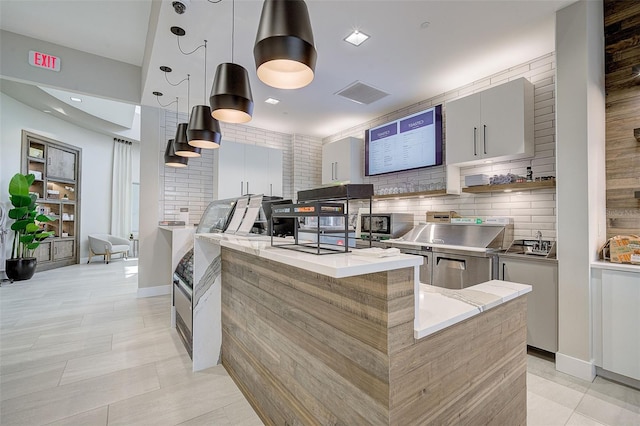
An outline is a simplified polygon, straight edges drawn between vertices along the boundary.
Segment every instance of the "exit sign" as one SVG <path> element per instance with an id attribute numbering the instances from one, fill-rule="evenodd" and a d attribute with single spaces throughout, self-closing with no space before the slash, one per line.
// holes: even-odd
<path id="1" fill-rule="evenodd" d="M 29 51 L 29 64 L 35 67 L 42 68 L 53 71 L 60 72 L 60 65 L 61 61 L 58 57 L 44 53 L 35 51 Z"/>

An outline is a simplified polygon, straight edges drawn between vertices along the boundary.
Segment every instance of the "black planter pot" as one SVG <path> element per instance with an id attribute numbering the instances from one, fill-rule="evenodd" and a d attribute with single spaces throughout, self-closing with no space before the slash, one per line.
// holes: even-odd
<path id="1" fill-rule="evenodd" d="M 35 272 L 37 264 L 37 260 L 34 256 L 30 258 L 26 258 L 6 259 L 6 264 L 5 262 L 6 269 L 5 271 L 8 278 L 13 281 L 26 280 L 31 279 Z"/>

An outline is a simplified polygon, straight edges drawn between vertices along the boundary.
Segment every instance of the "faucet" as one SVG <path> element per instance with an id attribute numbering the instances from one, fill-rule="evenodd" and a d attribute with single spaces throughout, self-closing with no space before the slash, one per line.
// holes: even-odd
<path id="1" fill-rule="evenodd" d="M 536 237 L 538 241 L 536 247 L 533 247 L 537 250 L 542 250 L 542 233 L 539 229 L 536 233 L 535 237 Z"/>

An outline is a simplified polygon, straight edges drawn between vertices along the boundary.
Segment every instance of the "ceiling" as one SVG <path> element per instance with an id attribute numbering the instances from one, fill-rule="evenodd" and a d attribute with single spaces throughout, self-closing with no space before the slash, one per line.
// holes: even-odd
<path id="1" fill-rule="evenodd" d="M 233 61 L 245 67 L 249 72 L 255 105 L 253 119 L 246 125 L 286 133 L 324 137 L 525 62 L 554 50 L 555 12 L 575 0 L 452 1 L 346 0 L 307 0 L 318 56 L 315 79 L 308 87 L 291 91 L 270 88 L 257 79 L 252 51 L 262 5 L 260 0 L 236 0 Z M 143 67 L 145 51 L 149 52 L 147 74 L 143 79 L 142 105 L 159 106 L 153 91 L 165 93 L 160 102 L 167 104 L 179 96 L 180 112 L 187 113 L 187 105 L 207 103 L 216 65 L 232 60 L 232 0 L 180 0 L 187 6 L 184 14 L 177 14 L 169 0 L 153 5 L 151 0 L 45 0 L 0 0 L 0 28 L 5 30 Z M 357 80 L 390 94 L 370 105 L 358 104 L 335 94 Z M 27 103 L 47 101 L 30 99 L 35 96 L 56 99 L 43 90 L 26 90 L 24 95 L 19 94 L 18 84 L 6 84 L 3 80 L 2 89 L 11 86 L 12 95 Z M 207 40 L 207 77 L 204 76 L 204 49 L 200 48 L 190 55 L 180 53 L 177 37 L 170 32 L 170 26 L 180 26 L 187 32 L 178 42 L 183 51 L 191 52 Z M 354 28 L 372 36 L 358 48 L 342 41 Z M 191 74 L 189 99 L 186 84 L 172 85 L 187 77 Z M 163 65 L 171 67 L 174 71 L 166 75 L 158 69 Z M 269 96 L 281 101 L 276 106 L 264 102 Z"/>

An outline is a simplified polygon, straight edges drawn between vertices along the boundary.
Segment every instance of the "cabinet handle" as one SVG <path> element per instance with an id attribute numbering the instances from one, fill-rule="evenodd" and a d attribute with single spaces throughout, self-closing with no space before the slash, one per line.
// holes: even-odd
<path id="1" fill-rule="evenodd" d="M 333 182 L 334 178 L 335 174 L 334 175 L 334 170 L 335 162 L 332 162 L 332 172 L 331 179 Z"/>
<path id="2" fill-rule="evenodd" d="M 246 194 L 244 195 L 248 195 L 249 193 L 249 183 L 247 180 L 246 185 Z"/>
<path id="3" fill-rule="evenodd" d="M 336 175 L 338 175 L 337 171 L 338 173 L 338 162 L 335 162 L 335 179 L 338 180 L 338 176 Z"/>
<path id="4" fill-rule="evenodd" d="M 244 181 L 241 181 L 241 195 L 245 195 L 243 193 L 244 185 Z"/>
<path id="5" fill-rule="evenodd" d="M 270 196 L 273 196 L 273 184 L 270 184 Z"/>
<path id="6" fill-rule="evenodd" d="M 502 266 L 502 280 L 505 280 L 505 267 L 506 265 L 503 261 Z"/>
<path id="7" fill-rule="evenodd" d="M 486 130 L 487 126 L 485 125 L 483 125 L 483 150 L 484 154 L 487 154 L 486 147 Z"/>
<path id="8" fill-rule="evenodd" d="M 473 144 L 474 156 L 477 156 L 477 147 L 476 149 L 477 142 L 476 144 L 477 136 L 477 127 L 474 127 L 473 134 Z"/>

